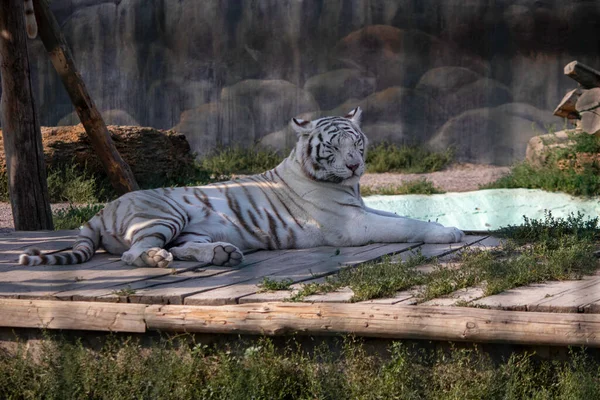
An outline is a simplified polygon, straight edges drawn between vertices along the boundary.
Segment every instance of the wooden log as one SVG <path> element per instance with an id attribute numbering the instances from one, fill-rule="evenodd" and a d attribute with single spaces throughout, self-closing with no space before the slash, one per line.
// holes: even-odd
<path id="1" fill-rule="evenodd" d="M 3 127 L 2 134 L 7 166 L 10 198 L 15 228 L 19 230 L 53 230 L 53 225 L 46 180 L 46 172 L 39 121 L 36 114 L 30 72 L 25 29 L 23 0 L 8 0 L 0 3 L 0 73 L 2 81 L 2 98 L 1 103 Z"/>
<path id="2" fill-rule="evenodd" d="M 568 92 L 563 98 L 559 104 L 554 111 L 554 115 L 562 118 L 573 119 L 579 119 L 580 117 L 575 107 L 577 101 L 583 92 L 580 88 L 578 88 Z"/>
<path id="3" fill-rule="evenodd" d="M 39 300 L 0 299 L 0 327 L 25 328 L 56 329 L 89 330 L 98 331 L 131 332 L 145 332 L 146 328 L 144 320 L 144 313 L 146 306 L 134 304 L 122 304 L 87 302 L 71 302 Z"/>
<path id="4" fill-rule="evenodd" d="M 585 89 L 590 89 L 596 87 L 600 87 L 600 72 L 588 66 L 577 61 L 573 61 L 564 67 L 564 74 L 568 76 L 576 81 Z"/>
<path id="5" fill-rule="evenodd" d="M 166 331 L 263 335 L 287 335 L 294 334 L 317 335 L 346 334 L 382 338 L 509 343 L 532 345 L 558 345 L 563 346 L 580 345 L 600 347 L 600 314 L 560 314 L 533 312 L 504 311 L 457 307 L 449 308 L 441 307 L 353 304 L 260 303 L 219 306 L 164 306 L 154 305 L 147 308 L 145 318 L 148 330 Z"/>
<path id="6" fill-rule="evenodd" d="M 91 98 L 80 75 L 77 70 L 72 56 L 64 37 L 61 32 L 58 23 L 49 8 L 47 0 L 33 0 L 35 15 L 38 26 L 38 33 L 48 53 L 52 63 L 59 75 L 69 95 L 77 113 L 89 137 L 93 147 L 104 167 L 113 187 L 120 194 L 139 189 L 133 173 L 117 151 L 100 113 Z"/>

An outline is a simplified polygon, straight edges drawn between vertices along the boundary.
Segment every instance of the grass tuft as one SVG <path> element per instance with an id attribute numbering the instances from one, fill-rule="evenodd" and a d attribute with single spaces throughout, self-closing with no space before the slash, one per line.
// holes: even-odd
<path id="1" fill-rule="evenodd" d="M 68 209 L 60 209 L 53 213 L 53 219 L 55 230 L 62 230 L 77 229 L 92 218 L 97 213 L 104 208 L 104 205 L 97 204 L 93 205 L 77 206 L 70 204 Z"/>
<path id="2" fill-rule="evenodd" d="M 451 150 L 441 153 L 432 152 L 420 147 L 402 146 L 398 146 L 393 144 L 383 143 L 368 149 L 366 162 L 368 167 L 367 171 L 372 173 L 391 172 L 416 173 L 428 173 L 438 171 L 446 167 L 453 160 L 453 151 Z"/>
<path id="3" fill-rule="evenodd" d="M 258 285 L 260 288 L 259 293 L 263 292 L 281 290 L 291 290 L 290 287 L 294 282 L 292 279 L 288 278 L 279 281 L 268 277 L 264 277 L 262 281 Z"/>
<path id="4" fill-rule="evenodd" d="M 271 150 L 255 147 L 248 149 L 237 147 L 231 148 L 223 148 L 215 150 L 212 154 L 206 157 L 201 161 L 200 166 L 205 170 L 209 171 L 216 176 L 229 176 L 232 174 L 252 174 L 261 173 L 276 167 L 285 158 Z"/>
<path id="5" fill-rule="evenodd" d="M 380 195 L 396 195 L 419 194 L 423 194 L 427 195 L 444 193 L 444 191 L 434 186 L 432 182 L 425 179 L 420 179 L 403 182 L 402 184 L 394 186 L 386 186 L 375 188 L 361 186 L 361 196 Z"/>

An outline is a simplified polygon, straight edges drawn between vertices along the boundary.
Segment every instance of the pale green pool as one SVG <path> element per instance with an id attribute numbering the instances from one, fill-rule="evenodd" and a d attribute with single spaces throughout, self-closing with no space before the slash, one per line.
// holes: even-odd
<path id="1" fill-rule="evenodd" d="M 418 219 L 436 221 L 444 225 L 455 226 L 465 230 L 493 230 L 503 226 L 522 224 L 524 215 L 531 218 L 541 219 L 544 215 L 544 210 L 550 210 L 554 217 L 565 217 L 572 213 L 582 212 L 586 217 L 595 217 L 600 216 L 600 198 L 578 198 L 562 193 L 553 193 L 532 189 L 491 189 L 460 193 L 450 193 L 434 195 L 420 195 L 370 196 L 364 198 L 366 205 L 370 207 L 396 213 L 400 215 Z"/>

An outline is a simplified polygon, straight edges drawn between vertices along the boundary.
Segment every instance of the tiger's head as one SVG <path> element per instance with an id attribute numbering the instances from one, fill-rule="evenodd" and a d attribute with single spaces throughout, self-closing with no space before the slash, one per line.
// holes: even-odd
<path id="1" fill-rule="evenodd" d="M 365 161 L 367 138 L 360 128 L 361 108 L 357 107 L 344 117 L 325 117 L 313 121 L 309 121 L 293 118 L 290 125 L 299 137 L 293 155 L 299 163 L 304 174 L 315 181 L 331 182 L 351 186 L 357 183 L 365 171 Z"/>

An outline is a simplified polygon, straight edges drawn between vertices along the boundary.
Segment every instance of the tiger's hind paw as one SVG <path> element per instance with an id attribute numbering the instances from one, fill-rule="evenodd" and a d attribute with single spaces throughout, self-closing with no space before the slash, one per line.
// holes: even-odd
<path id="1" fill-rule="evenodd" d="M 124 253 L 121 258 L 125 263 L 141 267 L 153 267 L 166 268 L 173 260 L 173 255 L 167 251 L 161 248 L 155 247 L 143 251 L 136 257 L 135 253 L 128 251 Z"/>
<path id="2" fill-rule="evenodd" d="M 232 245 L 228 244 L 222 244 L 214 247 L 214 253 L 213 258 L 211 262 L 213 265 L 220 266 L 233 267 L 239 265 L 243 260 L 243 253 L 236 247 Z"/>

